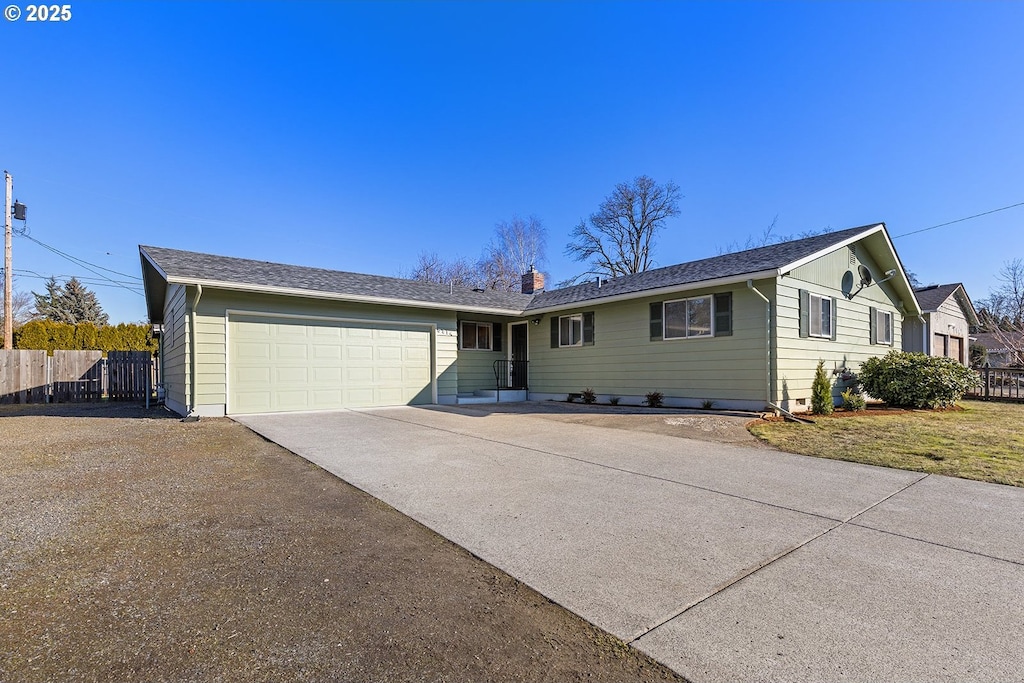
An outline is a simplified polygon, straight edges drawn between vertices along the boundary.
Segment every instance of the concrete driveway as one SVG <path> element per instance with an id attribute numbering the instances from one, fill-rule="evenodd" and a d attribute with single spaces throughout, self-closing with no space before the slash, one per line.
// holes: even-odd
<path id="1" fill-rule="evenodd" d="M 1024 490 L 664 435 L 462 408 L 392 408 L 371 410 L 239 417 L 238 421 L 393 506 L 585 618 L 696 681 L 776 680 L 785 681 L 1024 681 Z"/>

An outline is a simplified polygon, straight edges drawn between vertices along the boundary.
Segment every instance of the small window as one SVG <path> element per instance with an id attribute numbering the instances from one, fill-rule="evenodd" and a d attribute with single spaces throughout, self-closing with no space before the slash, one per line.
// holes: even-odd
<path id="1" fill-rule="evenodd" d="M 876 337 L 873 343 L 888 345 L 892 345 L 893 323 L 893 317 L 891 312 L 875 309 L 875 315 L 874 328 Z"/>
<path id="2" fill-rule="evenodd" d="M 814 294 L 810 294 L 809 299 L 809 321 L 810 327 L 809 331 L 811 336 L 830 338 L 832 337 L 832 299 L 827 297 L 822 297 Z"/>
<path id="3" fill-rule="evenodd" d="M 674 339 L 712 336 L 713 305 L 711 296 L 705 296 L 688 299 L 665 302 L 663 315 L 664 325 L 663 335 L 665 339 Z"/>
<path id="4" fill-rule="evenodd" d="M 462 321 L 460 324 L 460 348 L 464 350 L 492 350 L 492 323 L 480 323 L 476 322 Z"/>
<path id="5" fill-rule="evenodd" d="M 559 317 L 559 347 L 581 346 L 583 343 L 582 333 L 583 329 L 583 318 L 582 314 L 575 314 L 577 315 L 563 316 Z"/>

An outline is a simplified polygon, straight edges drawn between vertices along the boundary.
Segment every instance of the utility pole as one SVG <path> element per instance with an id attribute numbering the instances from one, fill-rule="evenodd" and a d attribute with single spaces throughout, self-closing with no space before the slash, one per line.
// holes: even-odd
<path id="1" fill-rule="evenodd" d="M 13 332 L 12 279 L 12 208 L 13 178 L 5 169 L 5 204 L 4 217 L 5 233 L 4 256 L 4 327 L 3 331 L 4 349 L 9 350 L 13 349 Z"/>

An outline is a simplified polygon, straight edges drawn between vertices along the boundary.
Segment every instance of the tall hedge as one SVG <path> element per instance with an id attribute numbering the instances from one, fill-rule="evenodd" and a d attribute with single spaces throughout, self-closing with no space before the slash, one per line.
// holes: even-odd
<path id="1" fill-rule="evenodd" d="M 14 347 L 18 349 L 44 349 L 50 352 L 55 350 L 148 351 L 153 352 L 157 350 L 158 342 L 152 335 L 148 325 L 133 323 L 120 323 L 116 325 L 97 326 L 89 322 L 74 324 L 62 323 L 46 320 L 33 320 L 15 330 L 13 337 Z"/>
<path id="2" fill-rule="evenodd" d="M 882 358 L 870 358 L 862 364 L 857 377 L 867 393 L 891 406 L 914 408 L 935 408 L 952 406 L 961 399 L 967 390 L 979 384 L 979 378 L 976 372 L 949 358 L 928 356 L 922 353 L 912 353 L 893 350 Z"/>

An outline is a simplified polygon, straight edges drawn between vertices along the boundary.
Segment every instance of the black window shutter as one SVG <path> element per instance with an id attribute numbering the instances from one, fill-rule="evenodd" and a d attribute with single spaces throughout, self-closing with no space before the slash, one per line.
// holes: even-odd
<path id="1" fill-rule="evenodd" d="M 869 326 L 870 344 L 876 344 L 877 342 L 876 326 L 877 320 L 877 309 L 874 307 L 869 307 Z"/>
<path id="2" fill-rule="evenodd" d="M 732 323 L 732 292 L 727 292 L 714 295 L 715 323 L 715 336 L 729 336 L 733 334 Z"/>
<path id="3" fill-rule="evenodd" d="M 837 339 L 837 328 L 838 318 L 837 299 L 832 297 L 831 302 L 831 340 L 834 341 Z"/>
<path id="4" fill-rule="evenodd" d="M 595 343 L 594 320 L 594 312 L 586 312 L 582 314 L 582 341 L 584 345 L 592 345 Z"/>
<path id="5" fill-rule="evenodd" d="M 502 343 L 504 323 L 492 323 L 492 351 L 502 351 Z"/>
<path id="6" fill-rule="evenodd" d="M 551 316 L 551 348 L 559 348 L 559 320 L 558 316 Z"/>
<path id="7" fill-rule="evenodd" d="M 663 340 L 663 302 L 654 302 L 650 304 L 650 341 Z"/>
<path id="8" fill-rule="evenodd" d="M 810 296 L 808 291 L 801 289 L 799 292 L 799 316 L 800 318 L 799 337 L 809 337 Z"/>

